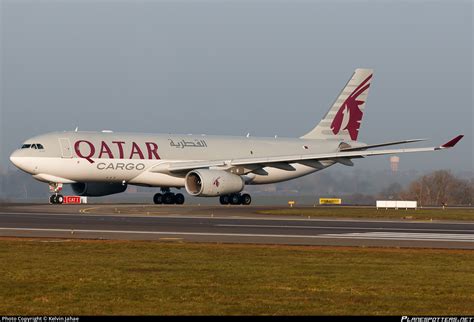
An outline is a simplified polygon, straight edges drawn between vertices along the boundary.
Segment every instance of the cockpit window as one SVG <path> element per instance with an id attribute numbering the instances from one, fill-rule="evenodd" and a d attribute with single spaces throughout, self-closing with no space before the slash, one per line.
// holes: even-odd
<path id="1" fill-rule="evenodd" d="M 41 144 L 35 143 L 37 144 L 23 144 L 21 148 L 22 149 L 40 149 L 40 150 L 44 149 L 43 145 Z"/>

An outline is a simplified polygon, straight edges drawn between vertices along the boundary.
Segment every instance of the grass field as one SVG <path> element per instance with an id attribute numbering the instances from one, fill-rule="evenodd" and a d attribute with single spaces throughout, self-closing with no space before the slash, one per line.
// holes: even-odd
<path id="1" fill-rule="evenodd" d="M 138 242 L 35 240 L 2 239 L 0 243 L 0 315 L 23 315 L 64 314 L 79 315 L 122 314 L 126 315 L 169 314 L 266 314 L 273 315 L 302 314 L 331 314 L 458 315 L 474 315 L 474 251 L 448 250 L 270 246 Z"/>
<path id="2" fill-rule="evenodd" d="M 445 210 L 441 209 L 424 209 L 410 210 L 398 209 L 400 210 L 390 209 L 386 210 L 384 209 L 348 207 L 336 207 L 292 208 L 287 208 L 257 211 L 261 214 L 278 215 L 289 215 L 317 217 L 350 218 L 363 218 L 386 219 L 427 220 L 451 220 L 474 221 L 474 209 L 466 209 L 446 208 Z"/>

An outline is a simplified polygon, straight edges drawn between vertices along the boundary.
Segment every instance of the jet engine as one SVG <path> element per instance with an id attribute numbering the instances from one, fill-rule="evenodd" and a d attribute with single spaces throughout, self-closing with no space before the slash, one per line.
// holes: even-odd
<path id="1" fill-rule="evenodd" d="M 221 170 L 216 170 L 200 169 L 191 171 L 186 175 L 185 182 L 185 188 L 190 195 L 197 196 L 211 197 L 240 192 L 244 187 L 244 181 L 240 176 Z"/>
<path id="2" fill-rule="evenodd" d="M 72 184 L 73 192 L 80 196 L 91 196 L 93 197 L 104 196 L 124 192 L 127 188 L 127 184 L 123 185 L 122 183 L 76 183 Z"/>

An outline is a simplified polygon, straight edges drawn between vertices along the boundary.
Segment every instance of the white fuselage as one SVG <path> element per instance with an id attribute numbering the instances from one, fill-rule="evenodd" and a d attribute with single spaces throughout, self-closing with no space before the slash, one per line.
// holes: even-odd
<path id="1" fill-rule="evenodd" d="M 169 163 L 211 160 L 232 160 L 238 158 L 267 157 L 296 154 L 328 153 L 338 151 L 340 141 L 295 139 L 231 137 L 196 135 L 158 135 L 150 134 L 95 132 L 55 132 L 28 139 L 23 145 L 41 144 L 43 149 L 29 147 L 16 150 L 11 156 L 12 162 L 18 167 L 40 181 L 62 183 L 87 182 L 121 182 L 129 184 L 162 187 L 181 187 L 185 185 L 183 175 L 166 173 L 153 170 Z M 279 182 L 299 177 L 319 170 L 336 163 L 329 160 L 321 162 L 321 167 L 317 168 L 298 163 L 291 164 L 295 170 L 289 171 L 273 167 L 264 167 L 261 173 L 246 173 L 241 176 L 247 184 L 263 184 Z"/>

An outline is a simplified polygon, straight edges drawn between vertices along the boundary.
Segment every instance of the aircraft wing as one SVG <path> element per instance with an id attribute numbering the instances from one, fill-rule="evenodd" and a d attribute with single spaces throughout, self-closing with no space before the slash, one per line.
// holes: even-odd
<path id="1" fill-rule="evenodd" d="M 379 147 L 396 145 L 403 144 L 418 142 L 422 141 L 426 141 L 426 139 L 410 139 L 412 140 L 395 141 L 377 144 L 360 146 L 356 147 L 352 147 L 342 148 L 341 151 L 356 151 L 370 149 Z"/>
<path id="2" fill-rule="evenodd" d="M 230 160 L 195 161 L 185 162 L 173 162 L 161 164 L 152 168 L 151 172 L 160 172 L 177 173 L 201 168 L 220 167 L 228 168 L 237 167 L 243 167 L 251 169 L 247 172 L 253 172 L 252 168 L 257 169 L 264 167 L 273 167 L 290 171 L 296 170 L 289 163 L 300 163 L 317 168 L 324 167 L 317 161 L 331 160 L 346 165 L 352 165 L 351 158 L 363 158 L 369 156 L 395 154 L 419 152 L 428 152 L 446 149 L 454 147 L 464 136 L 460 135 L 442 145 L 437 147 L 398 149 L 373 150 L 371 151 L 362 150 L 352 151 L 342 151 L 331 153 L 275 156 L 259 158 L 241 158 Z M 374 146 L 366 146 L 360 148 L 368 148 Z"/>

